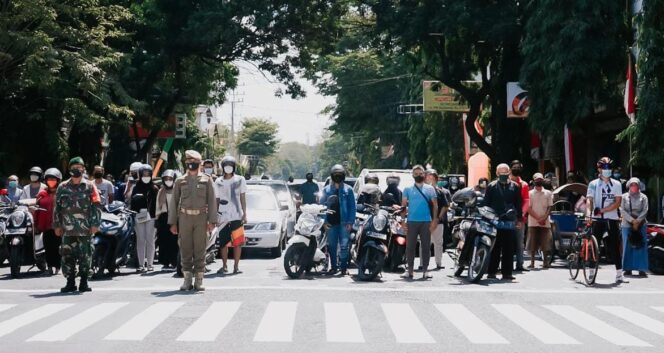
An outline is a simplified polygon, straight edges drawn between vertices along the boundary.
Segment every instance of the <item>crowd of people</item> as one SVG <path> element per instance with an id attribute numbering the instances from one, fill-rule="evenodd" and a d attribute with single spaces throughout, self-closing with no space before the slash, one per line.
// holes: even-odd
<path id="1" fill-rule="evenodd" d="M 218 273 L 226 274 L 229 248 L 234 247 L 234 273 L 240 273 L 239 264 L 244 237 L 243 226 L 247 219 L 245 194 L 247 190 L 245 177 L 237 175 L 235 158 L 228 156 L 221 161 L 221 174 L 215 176 L 214 161 L 203 161 L 198 151 L 185 152 L 186 175 L 167 168 L 161 175 L 161 183 L 155 183 L 153 167 L 148 164 L 131 163 L 126 180 L 115 185 L 102 166 L 94 166 L 90 179 L 86 173 L 84 161 L 78 156 L 69 160 L 67 180 L 57 168 L 42 169 L 36 166 L 29 170 L 30 183 L 21 187 L 15 175 L 10 176 L 2 194 L 11 202 L 36 198 L 35 226 L 39 232 L 43 232 L 47 266 L 51 274 L 63 273 L 67 281 L 61 292 L 88 291 L 92 250 L 91 237 L 100 227 L 102 207 L 121 200 L 135 213 L 137 273 L 154 271 L 155 243 L 159 248 L 159 261 L 166 269 L 181 265 L 184 281 L 181 290 L 202 290 L 208 232 L 219 226 L 220 257 L 223 263 Z M 347 174 L 344 166 L 336 165 L 330 169 L 330 183 L 320 192 L 310 172 L 301 190 L 303 204 L 320 203 L 330 208 L 325 221 L 331 264 L 328 275 L 348 274 L 350 254 L 350 236 L 358 209 L 377 191 L 380 195 L 376 202 L 399 209 L 407 222 L 403 225 L 407 232 L 406 269 L 404 277 L 412 280 L 415 271 L 416 243 L 420 243 L 420 268 L 424 279 L 432 278 L 429 270 L 430 248 L 433 243 L 436 269 L 442 269 L 445 237 L 449 223 L 447 211 L 452 203 L 452 195 L 445 180 L 440 178 L 436 170 L 417 165 L 412 168 L 413 185 L 401 185 L 398 174 L 387 177 L 387 189 L 381 192 L 377 176 L 369 174 L 357 200 L 352 187 L 343 182 Z M 496 243 L 492 250 L 487 277 L 495 278 L 499 271 L 503 280 L 515 281 L 514 273 L 535 268 L 535 253 L 544 252 L 542 268 L 549 269 L 552 238 L 550 217 L 554 197 L 544 175 L 535 172 L 530 183 L 522 179 L 523 164 L 516 160 L 508 164 L 499 164 L 495 170 L 496 180 L 481 179 L 475 188 L 483 197 L 484 205 L 491 207 L 500 218 Z M 636 270 L 639 276 L 646 276 L 648 257 L 647 248 L 634 246 L 635 242 L 646 243 L 646 216 L 648 212 L 648 199 L 638 178 L 632 178 L 625 183 L 627 190 L 624 194 L 621 183 L 613 178 L 615 171 L 611 160 L 605 156 L 597 162 L 598 177 L 589 183 L 586 195 L 572 195 L 577 210 L 584 210 L 594 234 L 607 234 L 604 240 L 608 257 L 615 263 L 616 283 L 621 283 Z M 524 252 L 530 255 L 529 267 L 524 268 Z M 75 283 L 76 272 L 81 276 L 78 288 Z M 568 175 L 568 181 L 574 181 L 577 175 Z"/>

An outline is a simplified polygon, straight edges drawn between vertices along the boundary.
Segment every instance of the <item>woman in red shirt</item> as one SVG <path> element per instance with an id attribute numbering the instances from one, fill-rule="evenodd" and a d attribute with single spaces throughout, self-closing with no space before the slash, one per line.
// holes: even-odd
<path id="1" fill-rule="evenodd" d="M 56 191 L 62 179 L 62 174 L 57 168 L 50 168 L 45 173 L 45 180 L 47 185 L 47 189 L 43 190 L 38 193 L 36 201 L 38 207 L 45 210 L 37 210 L 35 213 L 35 223 L 38 232 L 44 232 L 44 244 L 46 261 L 51 275 L 58 275 L 60 268 L 61 260 L 59 252 L 59 248 L 61 243 L 61 238 L 56 235 L 52 225 L 53 221 L 53 216 L 54 202 Z"/>

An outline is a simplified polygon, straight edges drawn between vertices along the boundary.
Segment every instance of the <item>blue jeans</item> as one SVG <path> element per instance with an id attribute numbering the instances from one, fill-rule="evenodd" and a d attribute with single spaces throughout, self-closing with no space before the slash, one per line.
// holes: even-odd
<path id="1" fill-rule="evenodd" d="M 328 249 L 330 256 L 332 269 L 337 269 L 340 267 L 342 270 L 347 269 L 350 255 L 349 250 L 350 234 L 346 229 L 345 225 L 337 225 L 329 228 L 327 232 Z M 338 253 L 340 264 L 338 264 L 337 253 Z"/>

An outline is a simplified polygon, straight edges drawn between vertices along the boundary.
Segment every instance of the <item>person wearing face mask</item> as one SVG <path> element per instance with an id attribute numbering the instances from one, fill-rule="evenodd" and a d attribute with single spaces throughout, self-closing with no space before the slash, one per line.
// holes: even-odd
<path id="1" fill-rule="evenodd" d="M 616 167 L 613 171 L 612 178 L 617 181 L 620 182 L 622 189 L 623 193 L 627 192 L 628 187 L 626 183 L 627 183 L 627 180 L 623 179 L 622 174 L 622 168 L 620 167 Z"/>
<path id="2" fill-rule="evenodd" d="M 215 194 L 218 204 L 219 223 L 228 222 L 219 233 L 220 254 L 222 259 L 223 265 L 218 271 L 219 274 L 224 274 L 228 272 L 227 266 L 229 247 L 233 247 L 234 263 L 234 274 L 240 273 L 239 266 L 242 244 L 232 245 L 232 233 L 239 234 L 238 231 L 247 222 L 246 205 L 246 199 L 245 195 L 247 190 L 246 181 L 242 176 L 235 174 L 237 164 L 235 159 L 231 156 L 227 156 L 222 159 L 221 164 L 223 175 L 214 183 Z M 222 200 L 227 201 L 224 205 Z"/>
<path id="3" fill-rule="evenodd" d="M 423 272 L 423 279 L 429 279 L 428 271 L 430 256 L 431 238 L 431 234 L 436 231 L 438 224 L 437 214 L 439 215 L 436 190 L 430 185 L 425 184 L 425 169 L 420 165 L 415 165 L 412 170 L 412 174 L 415 184 L 404 189 L 402 200 L 402 207 L 404 214 L 407 210 L 407 240 L 406 244 L 407 272 L 405 278 L 412 279 L 414 274 L 414 262 L 418 237 L 420 241 L 420 262 Z"/>
<path id="4" fill-rule="evenodd" d="M 387 187 L 382 196 L 382 205 L 389 207 L 396 205 L 400 206 L 402 198 L 402 192 L 399 188 L 400 181 L 400 177 L 396 174 L 390 174 L 386 179 Z"/>
<path id="5" fill-rule="evenodd" d="M 346 171 L 342 165 L 338 164 L 331 167 L 330 174 L 331 183 L 324 188 L 322 196 L 319 204 L 327 206 L 330 211 L 335 213 L 326 215 L 325 227 L 327 232 L 329 253 L 331 254 L 330 261 L 331 267 L 327 275 L 333 275 L 341 271 L 342 276 L 346 276 L 350 255 L 350 250 L 349 246 L 351 230 L 356 218 L 356 202 L 353 189 L 344 183 Z M 337 257 L 337 248 L 339 256 Z"/>
<path id="6" fill-rule="evenodd" d="M 444 250 L 444 241 L 443 237 L 446 223 L 447 225 L 447 213 L 449 206 L 449 201 L 444 189 L 437 187 L 438 176 L 437 171 L 433 169 L 426 170 L 426 183 L 434 188 L 437 196 L 438 211 L 436 215 L 437 226 L 431 234 L 431 240 L 434 246 L 434 256 L 437 270 L 444 269 L 442 262 L 442 257 Z"/>
<path id="7" fill-rule="evenodd" d="M 100 197 L 93 183 L 83 179 L 84 163 L 83 158 L 76 157 L 69 160 L 69 173 L 72 177 L 65 181 L 57 188 L 53 216 L 53 227 L 57 236 L 62 236 L 62 243 L 60 247 L 62 273 L 67 279 L 67 285 L 60 290 L 64 293 L 76 291 L 75 279 L 77 272 L 80 276 L 79 292 L 91 291 L 88 282 L 93 248 L 91 240 L 92 236 L 97 233 L 101 222 Z"/>
<path id="8" fill-rule="evenodd" d="M 8 177 L 7 186 L 7 196 L 11 202 L 15 203 L 19 201 L 23 195 L 23 191 L 19 183 L 17 175 L 12 175 Z"/>
<path id="9" fill-rule="evenodd" d="M 216 181 L 217 177 L 215 173 L 214 161 L 210 159 L 208 159 L 203 162 L 203 171 L 204 173 L 212 178 L 213 182 Z"/>
<path id="10" fill-rule="evenodd" d="M 104 178 L 104 168 L 98 165 L 94 166 L 93 173 L 95 187 L 96 187 L 100 194 L 101 201 L 101 205 L 105 206 L 113 202 L 114 192 L 114 188 L 113 183 L 105 179 Z"/>
<path id="11" fill-rule="evenodd" d="M 213 183 L 210 177 L 200 172 L 201 154 L 193 150 L 186 150 L 185 155 L 185 163 L 187 170 L 187 174 L 176 179 L 173 190 L 173 198 L 168 207 L 168 223 L 171 227 L 171 233 L 178 234 L 179 240 L 181 263 L 184 281 L 179 290 L 186 291 L 193 289 L 200 291 L 204 291 L 203 282 L 205 267 L 205 258 L 207 242 L 207 233 L 212 232 L 218 221 L 218 215 L 216 211 L 218 207 Z M 191 283 L 195 276 L 195 282 Z"/>
<path id="12" fill-rule="evenodd" d="M 529 268 L 533 269 L 535 265 L 535 254 L 540 250 L 544 253 L 543 266 L 545 269 L 550 267 L 550 254 L 552 242 L 552 238 L 551 227 L 549 217 L 551 209 L 553 205 L 553 196 L 552 192 L 544 188 L 544 176 L 540 173 L 535 173 L 533 177 L 534 188 L 530 192 L 530 203 L 528 213 L 528 227 L 527 248 L 531 257 Z"/>
<path id="13" fill-rule="evenodd" d="M 600 177 L 592 181 L 588 186 L 586 198 L 586 209 L 587 223 L 592 226 L 592 233 L 598 240 L 603 239 L 609 260 L 614 262 L 616 270 L 616 283 L 620 284 L 625 281 L 622 271 L 620 232 L 620 218 L 618 212 L 622 199 L 622 188 L 620 184 L 617 180 L 612 179 L 612 169 L 613 161 L 608 157 L 602 157 L 596 164 Z M 604 238 L 602 235 L 608 232 L 608 237 Z"/>
<path id="14" fill-rule="evenodd" d="M 136 212 L 136 223 L 135 228 L 138 265 L 137 272 L 141 273 L 153 271 L 153 267 L 155 251 L 155 226 L 154 222 L 156 211 L 156 203 L 158 188 L 152 183 L 152 174 L 153 170 L 150 165 L 144 164 L 139 170 L 139 180 L 132 189 L 131 210 Z"/>
<path id="15" fill-rule="evenodd" d="M 62 174 L 57 168 L 51 168 L 46 170 L 44 175 L 47 187 L 48 188 L 39 192 L 36 199 L 36 204 L 39 208 L 35 213 L 35 226 L 38 232 L 43 232 L 43 237 L 46 263 L 48 268 L 49 274 L 56 275 L 60 272 L 61 260 L 59 252 L 59 248 L 61 243 L 61 238 L 56 235 L 53 226 L 53 216 L 55 196 L 57 188 L 62 179 Z"/>
<path id="16" fill-rule="evenodd" d="M 166 169 L 161 176 L 162 184 L 157 195 L 156 210 L 155 209 L 157 236 L 157 245 L 159 248 L 159 255 L 158 262 L 163 265 L 163 269 L 176 268 L 177 264 L 177 256 L 178 252 L 177 235 L 171 233 L 168 223 L 168 205 L 172 203 L 174 182 L 176 178 L 175 171 L 171 169 Z"/>
<path id="17" fill-rule="evenodd" d="M 521 178 L 523 170 L 523 166 L 521 162 L 517 160 L 513 160 L 510 165 L 511 167 L 510 179 L 519 186 L 520 184 L 522 213 L 523 219 L 521 220 L 523 223 L 527 222 L 527 214 L 529 207 L 529 194 L 530 188 L 528 183 Z M 516 264 L 515 271 L 529 271 L 523 267 L 524 259 L 524 248 L 525 226 L 520 229 L 517 229 L 516 234 L 516 243 L 515 247 L 516 255 Z"/>
<path id="18" fill-rule="evenodd" d="M 521 186 L 510 179 L 510 167 L 504 163 L 498 165 L 496 169 L 497 179 L 489 184 L 486 191 L 484 201 L 485 205 L 492 208 L 500 218 L 500 222 L 494 246 L 491 252 L 487 278 L 496 278 L 496 274 L 498 269 L 498 265 L 501 264 L 501 269 L 502 279 L 508 281 L 514 281 L 513 270 L 513 259 L 515 251 L 516 241 L 516 230 L 523 228 Z"/>
<path id="19" fill-rule="evenodd" d="M 648 213 L 648 198 L 640 189 L 640 179 L 633 177 L 626 183 L 628 191 L 622 195 L 621 204 L 621 213 L 623 216 L 621 226 L 622 230 L 623 252 L 622 262 L 624 271 L 623 274 L 631 276 L 634 270 L 638 271 L 639 277 L 647 277 L 646 271 L 649 269 L 646 227 L 646 217 Z"/>
<path id="20" fill-rule="evenodd" d="M 139 162 L 133 162 L 130 166 L 129 171 L 129 175 L 126 182 L 124 190 L 124 201 L 128 206 L 131 201 L 132 192 L 133 188 L 137 183 L 139 178 L 138 174 L 143 164 Z"/>
<path id="21" fill-rule="evenodd" d="M 20 199 L 32 199 L 36 198 L 39 192 L 46 189 L 48 187 L 43 183 L 41 181 L 43 172 L 41 168 L 37 166 L 30 168 L 29 175 L 30 183 L 23 187 L 22 193 Z"/>
<path id="22" fill-rule="evenodd" d="M 313 181 L 313 173 L 306 173 L 306 182 L 302 184 L 301 188 L 302 200 L 302 205 L 313 204 L 318 204 L 319 185 Z"/>
<path id="23" fill-rule="evenodd" d="M 487 187 L 489 183 L 489 180 L 486 178 L 481 178 L 478 180 L 478 184 L 475 186 L 475 190 L 481 193 L 482 193 L 483 196 L 486 192 Z"/>

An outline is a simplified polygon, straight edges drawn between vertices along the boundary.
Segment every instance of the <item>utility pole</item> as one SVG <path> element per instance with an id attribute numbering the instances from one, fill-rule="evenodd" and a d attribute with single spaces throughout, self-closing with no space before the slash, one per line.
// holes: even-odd
<path id="1" fill-rule="evenodd" d="M 235 140 L 235 132 L 234 119 L 235 103 L 242 103 L 243 99 L 244 93 L 238 94 L 237 95 L 234 89 L 231 94 L 233 96 L 229 102 L 231 103 L 231 123 L 229 143 L 229 153 L 237 158 L 238 158 L 236 149 Z"/>

